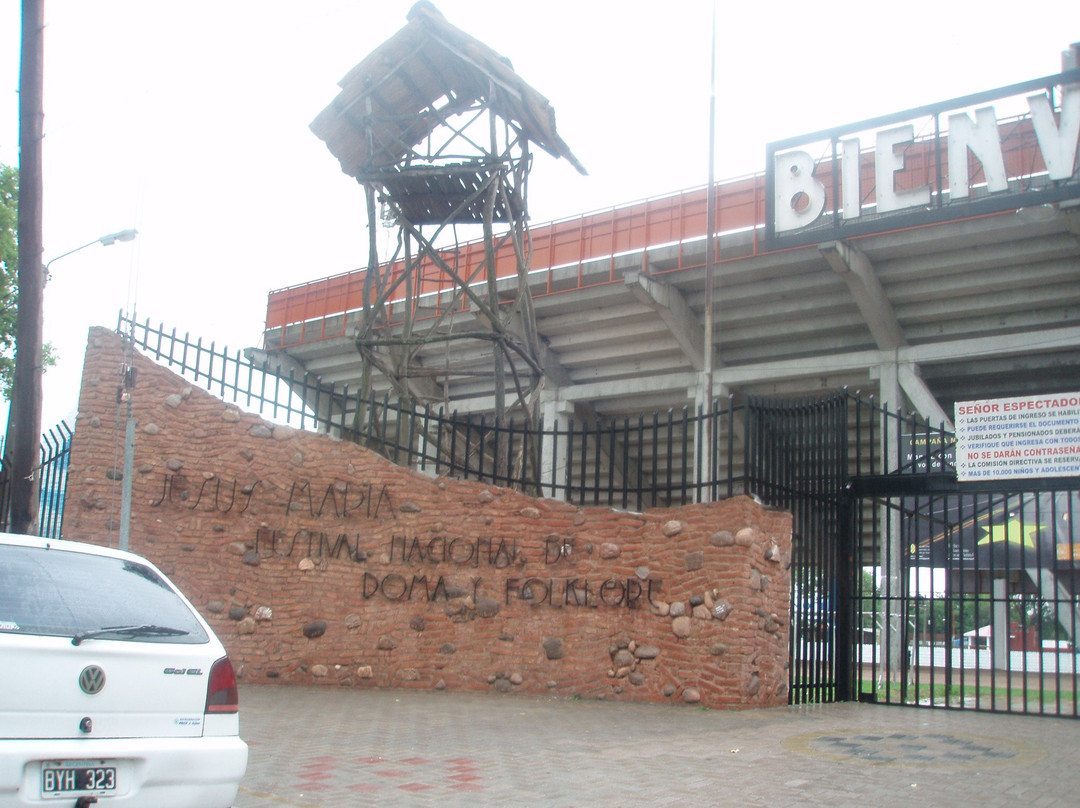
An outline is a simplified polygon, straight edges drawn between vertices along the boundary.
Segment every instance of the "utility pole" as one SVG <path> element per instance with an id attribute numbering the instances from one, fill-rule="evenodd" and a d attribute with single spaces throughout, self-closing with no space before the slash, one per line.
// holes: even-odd
<path id="1" fill-rule="evenodd" d="M 20 194 L 17 223 L 19 247 L 18 270 L 19 291 L 16 330 L 16 359 L 12 408 L 15 421 L 11 476 L 10 523 L 12 532 L 36 534 L 38 529 L 38 504 L 42 394 L 43 294 L 44 288 L 42 218 L 42 181 L 44 0 L 22 0 L 22 31 L 19 108 L 20 112 Z"/>

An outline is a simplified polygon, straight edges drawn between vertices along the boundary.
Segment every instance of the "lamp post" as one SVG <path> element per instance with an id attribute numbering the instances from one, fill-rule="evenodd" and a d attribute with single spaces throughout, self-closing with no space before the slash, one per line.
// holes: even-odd
<path id="1" fill-rule="evenodd" d="M 8 522 L 13 533 L 36 533 L 38 528 L 39 478 L 37 471 L 40 455 L 42 384 L 43 287 L 49 276 L 49 268 L 56 261 L 99 243 L 104 246 L 132 241 L 138 234 L 136 229 L 127 229 L 100 237 L 50 259 L 43 267 L 40 275 L 20 273 L 20 303 L 17 315 L 15 372 L 8 416 L 7 445 L 12 446 L 10 470 L 11 492 Z M 33 299 L 37 303 L 24 307 L 23 302 Z"/>
<path id="2" fill-rule="evenodd" d="M 59 259 L 63 258 L 99 243 L 104 246 L 110 246 L 118 242 L 128 242 L 133 241 L 138 234 L 137 229 L 127 229 L 117 232 L 105 235 L 59 255 L 49 260 L 44 266 L 44 277 L 43 279 L 46 283 L 50 278 L 49 267 Z"/>

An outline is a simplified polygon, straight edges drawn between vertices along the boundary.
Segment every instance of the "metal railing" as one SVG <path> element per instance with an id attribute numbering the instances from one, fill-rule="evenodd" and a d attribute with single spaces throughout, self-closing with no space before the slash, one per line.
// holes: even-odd
<path id="1" fill-rule="evenodd" d="M 68 466 L 70 459 L 70 449 L 73 430 L 62 420 L 58 425 L 45 432 L 41 437 L 39 507 L 39 536 L 57 539 L 61 537 L 61 528 L 66 492 Z M 8 530 L 10 523 L 10 501 L 11 487 L 3 438 L 0 436 L 0 531 Z"/>
<path id="2" fill-rule="evenodd" d="M 254 363 L 241 353 L 158 326 L 130 321 L 121 313 L 117 330 L 150 356 L 219 397 L 269 419 L 302 429 L 328 433 L 370 448 L 398 464 L 435 476 L 450 475 L 578 503 L 636 509 L 708 500 L 744 492 L 745 458 L 734 437 L 741 431 L 744 407 L 729 400 L 714 402 L 712 412 L 683 408 L 631 418 L 530 424 L 522 419 L 497 420 L 485 415 L 462 414 L 442 406 L 436 407 L 362 395 L 347 385 L 324 384 L 315 374 L 280 373 L 270 361 Z"/>

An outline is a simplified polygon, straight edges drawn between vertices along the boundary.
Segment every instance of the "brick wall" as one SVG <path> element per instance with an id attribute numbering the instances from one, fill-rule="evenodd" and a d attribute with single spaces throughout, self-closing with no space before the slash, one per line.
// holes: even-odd
<path id="1" fill-rule="evenodd" d="M 745 498 L 638 513 L 580 507 L 481 484 L 428 477 L 394 465 L 359 446 L 277 425 L 229 405 L 136 354 L 137 383 L 132 400 L 136 423 L 130 548 L 159 564 L 205 615 L 227 648 L 243 681 L 510 692 L 697 703 L 715 708 L 786 704 L 791 518 Z M 94 328 L 90 333 L 69 474 L 63 536 L 72 539 L 117 544 L 123 467 L 124 404 L 117 401 L 123 345 L 114 332 Z"/>

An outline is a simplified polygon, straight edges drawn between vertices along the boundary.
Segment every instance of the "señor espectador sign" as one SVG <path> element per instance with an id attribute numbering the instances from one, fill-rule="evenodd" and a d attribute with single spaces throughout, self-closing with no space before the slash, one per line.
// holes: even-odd
<path id="1" fill-rule="evenodd" d="M 1080 198 L 1080 173 L 1077 160 L 1080 141 L 1080 68 L 1055 75 L 820 132 L 768 144 L 766 175 L 766 245 L 769 249 L 786 247 Z"/>

